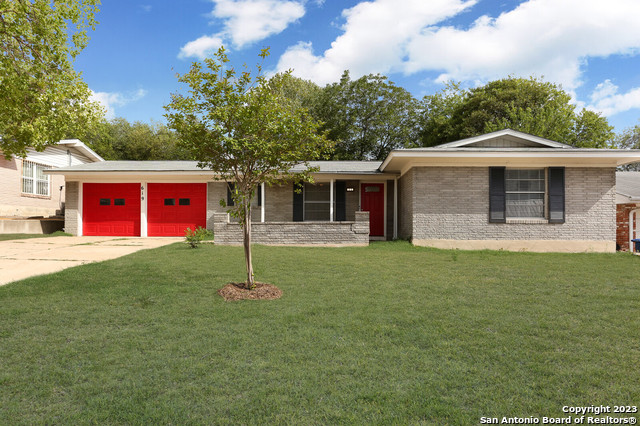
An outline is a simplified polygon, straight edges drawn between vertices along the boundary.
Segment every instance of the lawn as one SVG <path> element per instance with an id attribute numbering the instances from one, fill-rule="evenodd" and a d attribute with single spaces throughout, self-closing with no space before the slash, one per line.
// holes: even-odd
<path id="1" fill-rule="evenodd" d="M 278 285 L 285 293 L 280 300 L 224 302 L 215 291 L 226 283 L 243 278 L 242 248 L 205 245 L 195 250 L 176 244 L 97 264 L 86 265 L 0 287 L 0 423 L 219 424 L 293 423 L 298 424 L 477 424 L 482 416 L 565 416 L 562 406 L 615 405 L 640 405 L 640 258 L 625 254 L 535 254 L 492 251 L 465 252 L 418 248 L 401 241 L 354 248 L 254 247 L 256 278 Z"/>
<path id="2" fill-rule="evenodd" d="M 50 234 L 26 234 L 22 233 L 10 234 L 0 234 L 0 241 L 11 240 L 25 239 L 36 238 L 43 238 L 61 236 L 69 236 L 73 235 L 62 231 L 56 231 Z"/>

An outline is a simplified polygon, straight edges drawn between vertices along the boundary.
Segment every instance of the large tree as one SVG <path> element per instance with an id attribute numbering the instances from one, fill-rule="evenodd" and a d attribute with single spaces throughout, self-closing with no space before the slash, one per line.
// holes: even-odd
<path id="1" fill-rule="evenodd" d="M 354 80 L 350 79 L 349 72 L 345 70 L 340 81 L 325 87 L 311 110 L 313 115 L 324 123 L 322 129 L 327 131 L 328 138 L 336 142 L 336 147 L 333 159 L 341 160 L 383 160 L 392 149 L 408 146 L 414 142 L 417 136 L 417 119 L 418 103 L 409 92 L 389 81 L 386 76 L 369 74 Z"/>
<path id="2" fill-rule="evenodd" d="M 579 113 L 571 102 L 571 96 L 557 85 L 534 78 L 525 79 L 512 77 L 490 82 L 483 86 L 464 91 L 458 84 L 450 84 L 441 92 L 425 97 L 422 102 L 423 108 L 422 126 L 420 142 L 422 146 L 431 146 L 508 128 L 581 147 L 591 147 L 600 148 L 608 146 L 614 135 L 613 130 L 606 118 L 596 113 L 582 109 Z"/>
<path id="3" fill-rule="evenodd" d="M 138 121 L 131 123 L 124 118 L 118 117 L 109 121 L 105 121 L 83 133 L 79 137 L 106 160 L 191 160 L 190 152 L 179 146 L 177 134 L 162 123 L 156 122 L 146 123 Z"/>
<path id="4" fill-rule="evenodd" d="M 189 86 L 188 94 L 173 93 L 170 103 L 165 106 L 167 119 L 170 127 L 176 130 L 184 146 L 192 152 L 200 167 L 211 169 L 216 179 L 235 183 L 229 186 L 235 204 L 230 209 L 232 214 L 238 218 L 242 226 L 246 270 L 247 276 L 246 287 L 251 289 L 255 287 L 251 250 L 251 217 L 252 201 L 261 182 L 270 185 L 296 181 L 312 181 L 308 159 L 320 157 L 332 146 L 318 131 L 318 125 L 300 104 L 283 95 L 290 72 L 270 79 L 263 76 L 261 65 L 257 65 L 254 77 L 246 66 L 241 72 L 231 67 L 225 50 L 222 46 L 213 57 L 205 59 L 203 64 L 194 62 L 188 73 L 179 76 L 179 81 Z M 294 173 L 292 167 L 303 163 L 302 171 Z M 268 56 L 268 49 L 264 49 L 259 56 L 263 59 Z"/>
<path id="5" fill-rule="evenodd" d="M 72 65 L 75 58 L 88 43 L 87 30 L 96 28 L 95 16 L 99 0 L 0 0 L 0 148 L 6 157 L 13 155 L 25 155 L 27 146 L 40 149 L 92 124 L 103 113 L 98 104 L 89 100 L 91 92 Z"/>

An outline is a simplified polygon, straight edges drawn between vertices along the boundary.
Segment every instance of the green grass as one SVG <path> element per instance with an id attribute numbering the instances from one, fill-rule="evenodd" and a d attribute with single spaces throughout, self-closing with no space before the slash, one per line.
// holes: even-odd
<path id="1" fill-rule="evenodd" d="M 72 234 L 66 233 L 62 231 L 56 231 L 50 234 L 23 234 L 19 233 L 13 234 L 0 234 L 0 241 L 11 240 L 27 239 L 36 238 L 43 238 L 61 236 L 72 236 Z"/>
<path id="2" fill-rule="evenodd" d="M 221 424 L 477 424 L 481 416 L 568 416 L 561 411 L 564 405 L 640 405 L 640 258 L 625 254 L 535 254 L 489 251 L 467 252 L 418 248 L 399 242 L 374 244 L 364 248 L 324 248 L 254 247 L 256 278 L 278 285 L 285 292 L 281 300 L 225 302 L 215 292 L 226 283 L 243 279 L 242 248 L 204 245 L 194 250 L 180 243 L 105 262 L 82 266 L 0 287 L 0 423 Z"/>

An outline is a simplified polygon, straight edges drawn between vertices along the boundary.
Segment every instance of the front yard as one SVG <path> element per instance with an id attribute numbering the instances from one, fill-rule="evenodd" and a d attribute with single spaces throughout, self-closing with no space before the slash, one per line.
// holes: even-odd
<path id="1" fill-rule="evenodd" d="M 625 254 L 533 254 L 483 251 L 469 252 L 417 248 L 403 242 L 374 244 L 365 248 L 322 248 L 254 247 L 256 279 L 278 285 L 285 293 L 280 300 L 225 303 L 215 291 L 226 283 L 244 278 L 242 248 L 206 245 L 194 251 L 179 243 L 97 264 L 88 265 L 0 287 L 0 423 L 118 423 L 125 424 L 178 423 L 260 424 L 269 423 L 325 424 L 333 423 L 476 424 L 482 416 L 538 416 L 567 417 L 562 406 L 615 405 L 640 405 L 640 258 Z"/>

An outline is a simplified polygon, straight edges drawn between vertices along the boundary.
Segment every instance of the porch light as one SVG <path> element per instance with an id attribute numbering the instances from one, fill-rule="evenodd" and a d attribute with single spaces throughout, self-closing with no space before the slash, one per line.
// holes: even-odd
<path id="1" fill-rule="evenodd" d="M 346 192 L 354 192 L 354 188 L 352 187 L 347 187 L 346 190 Z"/>

